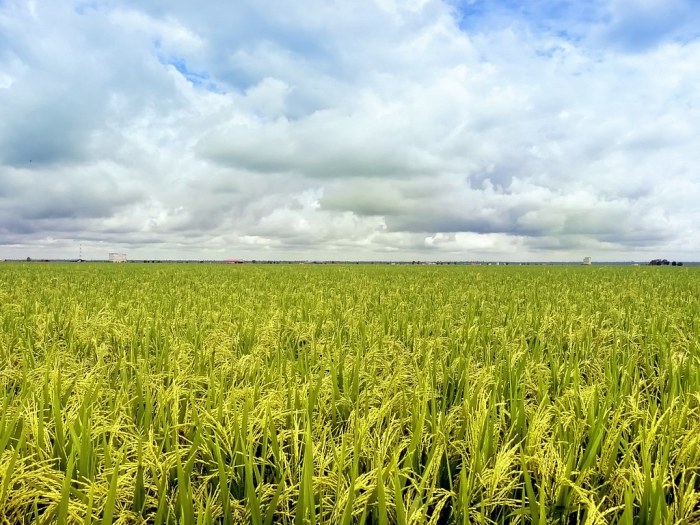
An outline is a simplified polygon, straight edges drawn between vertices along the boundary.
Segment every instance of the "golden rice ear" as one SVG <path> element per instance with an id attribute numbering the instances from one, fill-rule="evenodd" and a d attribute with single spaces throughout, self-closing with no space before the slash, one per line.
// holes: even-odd
<path id="1" fill-rule="evenodd" d="M 362 266 L 247 266 L 237 267 L 209 265 L 36 265 L 0 265 L 0 522 L 7 523 L 314 523 L 691 523 L 699 521 L 700 380 L 697 342 L 700 294 L 691 268 L 669 273 L 647 268 L 601 267 L 458 267 Z"/>

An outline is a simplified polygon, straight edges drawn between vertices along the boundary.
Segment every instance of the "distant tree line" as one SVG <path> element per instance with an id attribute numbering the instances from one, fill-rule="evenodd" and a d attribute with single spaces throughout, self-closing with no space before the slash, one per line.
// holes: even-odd
<path id="1" fill-rule="evenodd" d="M 669 265 L 674 266 L 683 266 L 683 262 L 675 262 L 677 261 L 670 262 L 666 259 L 655 259 L 651 261 L 650 261 L 649 265 L 656 266 L 665 266 Z"/>

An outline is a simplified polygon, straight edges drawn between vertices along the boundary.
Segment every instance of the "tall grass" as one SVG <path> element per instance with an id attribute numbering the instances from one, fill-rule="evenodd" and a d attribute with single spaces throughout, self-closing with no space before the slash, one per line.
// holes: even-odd
<path id="1" fill-rule="evenodd" d="M 696 269 L 638 268 L 472 267 L 80 265 L 2 264 L 0 268 L 0 523 L 8 523 L 306 524 L 533 523 L 695 523 L 700 521 L 700 277 Z"/>

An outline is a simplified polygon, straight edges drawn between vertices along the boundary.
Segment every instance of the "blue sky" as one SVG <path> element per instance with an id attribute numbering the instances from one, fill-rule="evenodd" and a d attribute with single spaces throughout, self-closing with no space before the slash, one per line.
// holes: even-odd
<path id="1" fill-rule="evenodd" d="M 598 1 L 557 1 L 535 0 L 526 2 L 518 1 L 508 1 L 458 0 L 453 3 L 458 12 L 460 26 L 469 32 L 488 31 L 498 28 L 507 28 L 518 25 L 532 32 L 560 37 L 589 49 L 601 51 L 612 48 L 632 52 L 641 52 L 665 42 L 685 43 L 697 38 L 700 33 L 700 3 L 686 0 L 662 2 L 654 0 Z"/>
<path id="2" fill-rule="evenodd" d="M 109 251 L 124 251 L 134 258 L 185 258 L 467 260 L 575 260 L 587 255 L 599 260 L 700 259 L 699 206 L 700 38 L 700 3 L 684 0 L 506 1 L 454 0 L 395 0 L 278 2 L 273 0 L 197 5 L 184 1 L 66 2 L 0 0 L 0 257 L 75 257 L 81 243 L 85 256 L 104 259 Z"/>

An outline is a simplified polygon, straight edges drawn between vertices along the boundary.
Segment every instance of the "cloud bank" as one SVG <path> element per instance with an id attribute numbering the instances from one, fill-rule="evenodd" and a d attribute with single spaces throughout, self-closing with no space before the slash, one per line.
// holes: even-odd
<path id="1" fill-rule="evenodd" d="M 108 251 L 125 251 L 133 258 L 208 258 L 398 260 L 574 260 L 589 254 L 600 260 L 647 260 L 657 256 L 699 261 L 700 146 L 696 123 L 700 121 L 699 8 L 693 0 L 600 0 L 584 3 L 536 0 L 523 7 L 511 1 L 439 0 L 336 2 L 310 0 L 291 4 L 269 0 L 202 7 L 183 1 L 119 2 L 34 2 L 0 1 L 0 257 L 76 257 L 81 243 L 86 257 L 105 258 Z"/>

